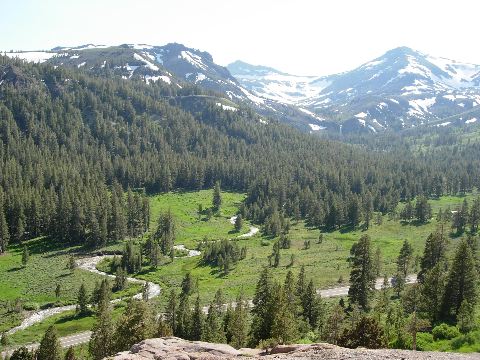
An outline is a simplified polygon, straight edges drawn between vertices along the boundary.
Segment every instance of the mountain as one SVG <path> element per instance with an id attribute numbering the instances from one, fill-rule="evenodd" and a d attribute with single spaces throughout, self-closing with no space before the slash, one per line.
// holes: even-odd
<path id="1" fill-rule="evenodd" d="M 203 88 L 239 105 L 245 104 L 251 107 L 260 115 L 285 122 L 303 130 L 320 129 L 331 129 L 338 132 L 338 126 L 332 122 L 328 122 L 311 112 L 284 102 L 279 102 L 271 98 L 257 96 L 247 89 L 230 73 L 228 69 L 215 63 L 211 54 L 176 43 L 172 43 L 162 46 L 156 46 L 144 44 L 125 44 L 118 46 L 95 45 L 90 44 L 74 47 L 56 47 L 48 51 L 32 51 L 4 53 L 11 58 L 17 57 L 34 62 L 44 62 L 57 66 L 71 67 L 84 69 L 90 73 L 102 76 L 106 73 L 128 79 L 140 79 L 147 83 L 161 81 L 168 84 L 173 84 L 180 88 L 187 83 Z"/>
<path id="2" fill-rule="evenodd" d="M 176 43 L 160 46 L 141 44 L 127 44 L 112 46 L 90 44 L 74 47 L 57 47 L 48 51 L 12 52 L 5 55 L 35 62 L 45 62 L 57 66 L 80 68 L 98 76 L 117 76 L 127 80 L 140 80 L 149 84 L 160 81 L 181 88 L 193 85 L 208 91 L 210 95 L 218 98 L 222 105 L 237 109 L 244 104 L 262 116 L 264 122 L 276 120 L 289 124 L 303 131 L 321 134 L 325 131 L 335 133 L 381 132 L 387 130 L 397 131 L 420 126 L 450 126 L 454 125 L 471 126 L 480 118 L 480 66 L 432 56 L 404 47 L 393 49 L 381 56 L 350 71 L 328 76 L 299 76 L 290 74 L 265 66 L 251 65 L 241 61 L 237 61 L 225 67 L 216 64 L 211 54 Z"/>
<path id="3" fill-rule="evenodd" d="M 288 104 L 295 104 L 301 101 L 320 95 L 321 91 L 327 84 L 322 83 L 321 78 L 313 76 L 300 76 L 288 74 L 269 67 L 253 65 L 240 61 L 237 61 L 228 65 L 227 67 L 232 75 L 239 80 L 241 84 L 251 91 L 265 98 Z"/>
<path id="4" fill-rule="evenodd" d="M 401 129 L 422 125 L 445 126 L 455 123 L 472 124 L 480 115 L 480 65 L 467 64 L 448 59 L 430 56 L 406 47 L 401 47 L 389 51 L 383 55 L 351 71 L 333 75 L 320 77 L 310 76 L 304 77 L 286 74 L 273 69 L 236 62 L 228 66 L 233 75 L 248 89 L 257 95 L 304 108 L 323 118 L 337 121 L 343 131 L 363 131 L 376 132 L 388 129 Z"/>

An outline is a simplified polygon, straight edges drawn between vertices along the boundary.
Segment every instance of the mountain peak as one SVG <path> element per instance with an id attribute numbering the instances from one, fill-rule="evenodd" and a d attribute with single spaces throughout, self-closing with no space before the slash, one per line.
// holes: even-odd
<path id="1" fill-rule="evenodd" d="M 288 76 L 289 74 L 280 71 L 271 67 L 264 66 L 260 65 L 253 65 L 240 60 L 238 60 L 226 66 L 233 75 L 261 75 L 276 74 Z"/>

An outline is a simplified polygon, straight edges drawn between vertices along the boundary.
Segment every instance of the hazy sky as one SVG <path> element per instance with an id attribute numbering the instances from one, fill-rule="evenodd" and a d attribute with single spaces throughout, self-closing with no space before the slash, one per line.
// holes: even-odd
<path id="1" fill-rule="evenodd" d="M 0 50 L 49 49 L 59 45 L 143 43 L 158 45 L 175 42 L 210 52 L 217 63 L 224 65 L 239 59 L 255 64 L 268 65 L 293 74 L 323 75 L 348 70 L 379 56 L 389 49 L 400 46 L 408 46 L 429 54 L 480 64 L 478 15 L 480 11 L 480 2 L 475 0 L 436 1 L 426 0 L 289 0 L 243 0 L 234 2 L 229 0 L 41 0 L 0 0 L 1 7 L 0 24 Z"/>

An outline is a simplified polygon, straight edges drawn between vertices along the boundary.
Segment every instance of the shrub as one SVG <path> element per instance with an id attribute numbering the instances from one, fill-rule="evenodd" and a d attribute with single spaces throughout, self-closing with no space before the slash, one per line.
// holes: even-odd
<path id="1" fill-rule="evenodd" d="M 350 329 L 345 329 L 338 341 L 338 345 L 345 347 L 352 348 L 363 347 L 375 349 L 385 347 L 386 344 L 383 330 L 377 319 L 365 316 L 360 319 L 356 326 Z"/>
<path id="2" fill-rule="evenodd" d="M 470 333 L 458 336 L 451 340 L 451 347 L 456 350 L 457 350 L 466 345 L 472 345 L 479 341 L 479 336 L 478 332 L 470 332 Z"/>
<path id="3" fill-rule="evenodd" d="M 440 340 L 445 339 L 449 340 L 454 338 L 460 335 L 458 328 L 454 326 L 450 326 L 444 323 L 443 323 L 433 328 L 432 333 L 434 340 Z"/>
<path id="4" fill-rule="evenodd" d="M 39 310 L 39 304 L 35 302 L 27 302 L 23 304 L 23 309 L 29 311 L 35 311 Z"/>
<path id="5" fill-rule="evenodd" d="M 432 343 L 434 342 L 433 335 L 429 333 L 422 332 L 418 332 L 416 340 L 417 342 L 416 344 L 417 350 L 422 351 L 429 351 L 434 350 L 432 347 Z"/>

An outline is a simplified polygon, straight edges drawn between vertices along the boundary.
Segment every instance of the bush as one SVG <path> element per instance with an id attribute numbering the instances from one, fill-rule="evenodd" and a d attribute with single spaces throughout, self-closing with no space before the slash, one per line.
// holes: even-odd
<path id="1" fill-rule="evenodd" d="M 261 246 L 269 246 L 271 245 L 270 241 L 266 240 L 261 240 Z"/>
<path id="2" fill-rule="evenodd" d="M 420 333 L 417 333 L 417 339 L 416 337 L 417 342 L 416 347 L 417 345 L 417 350 L 422 351 L 429 351 L 434 350 L 432 347 L 432 343 L 434 342 L 433 335 L 429 333 L 422 332 L 418 332 Z"/>
<path id="3" fill-rule="evenodd" d="M 23 309 L 27 311 L 36 311 L 40 308 L 38 303 L 34 302 L 27 302 L 23 304 Z"/>
<path id="4" fill-rule="evenodd" d="M 459 329 L 458 328 L 454 326 L 450 326 L 444 323 L 443 323 L 433 328 L 432 333 L 434 340 L 440 340 L 445 339 L 449 340 L 454 338 L 460 335 Z"/>
<path id="5" fill-rule="evenodd" d="M 365 316 L 360 319 L 356 326 L 350 329 L 345 329 L 338 340 L 338 345 L 341 346 L 351 348 L 364 347 L 374 349 L 385 347 L 386 343 L 383 330 L 378 321 L 374 318 Z"/>
<path id="6" fill-rule="evenodd" d="M 277 346 L 278 346 L 278 342 L 276 339 L 268 338 L 270 339 L 265 339 L 260 341 L 258 345 L 258 347 L 268 353 L 270 351 Z"/>
<path id="7" fill-rule="evenodd" d="M 451 341 L 451 347 L 456 350 L 457 350 L 466 345 L 470 345 L 470 346 L 476 343 L 479 339 L 478 334 L 479 336 L 478 332 L 470 332 L 470 333 L 456 337 Z"/>

